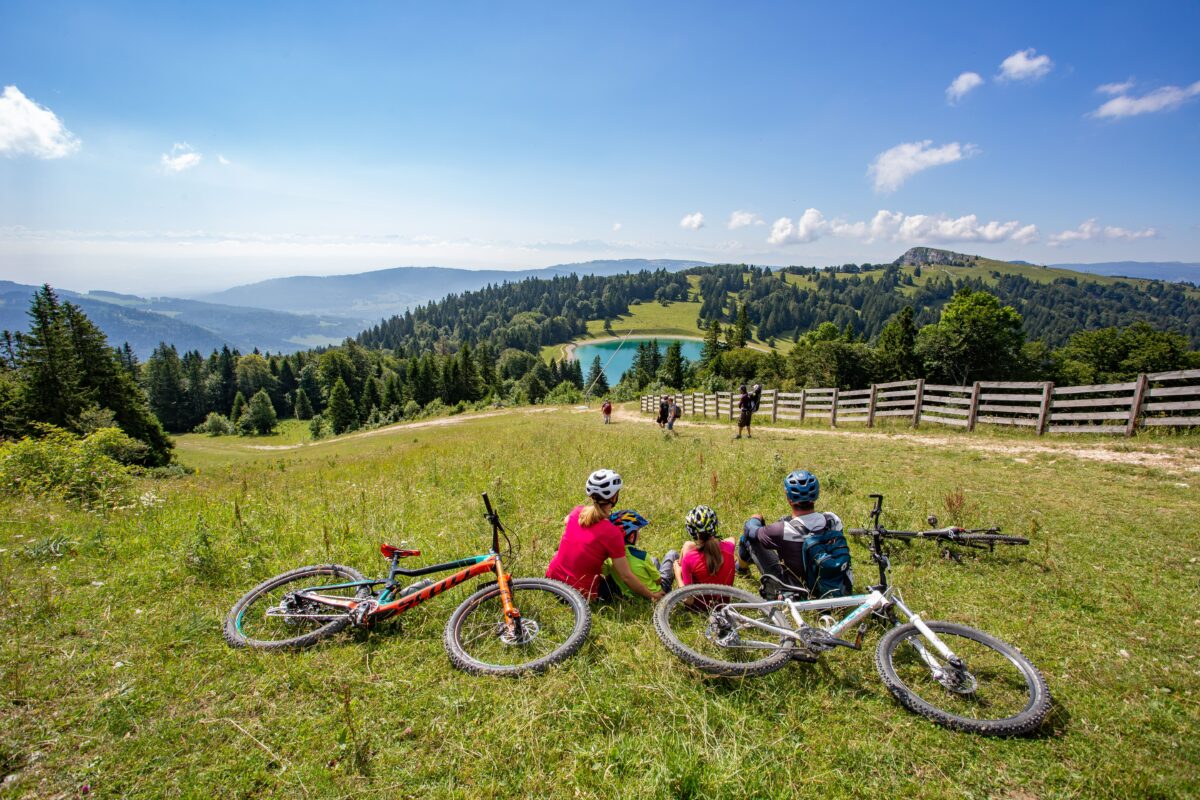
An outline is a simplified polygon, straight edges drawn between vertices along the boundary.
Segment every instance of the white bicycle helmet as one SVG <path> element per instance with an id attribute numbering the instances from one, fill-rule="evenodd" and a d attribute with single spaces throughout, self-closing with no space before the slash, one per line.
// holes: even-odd
<path id="1" fill-rule="evenodd" d="M 608 500 L 616 496 L 623 486 L 622 477 L 614 471 L 607 469 L 599 469 L 591 474 L 586 481 L 585 490 L 589 497 L 597 497 L 603 500 Z"/>

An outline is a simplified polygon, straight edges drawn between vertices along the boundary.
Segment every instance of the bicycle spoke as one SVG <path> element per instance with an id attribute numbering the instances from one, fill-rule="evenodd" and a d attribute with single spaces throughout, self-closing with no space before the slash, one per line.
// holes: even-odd
<path id="1" fill-rule="evenodd" d="M 949 632 L 939 632 L 938 636 L 963 662 L 966 671 L 956 669 L 915 631 L 895 649 L 892 661 L 896 674 L 907 689 L 924 702 L 960 717 L 981 720 L 1001 719 L 1015 716 L 1027 708 L 1030 701 L 1030 687 L 1028 678 L 1008 657 L 983 643 Z M 938 667 L 939 676 L 922 657 L 914 643 L 919 642 Z"/>

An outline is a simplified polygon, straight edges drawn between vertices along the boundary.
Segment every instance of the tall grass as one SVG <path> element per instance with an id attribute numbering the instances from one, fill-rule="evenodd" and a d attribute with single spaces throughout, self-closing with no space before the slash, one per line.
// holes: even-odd
<path id="1" fill-rule="evenodd" d="M 198 473 L 145 484 L 163 502 L 99 516 L 53 504 L 11 501 L 0 509 L 0 770 L 12 776 L 0 796 L 73 796 L 84 786 L 99 797 L 899 797 L 1189 797 L 1199 792 L 1197 613 L 1196 475 L 1034 453 L 1017 463 L 1010 454 L 927 446 L 917 439 L 764 432 L 751 441 L 730 442 L 727 428 L 699 425 L 666 439 L 652 425 L 599 425 L 599 414 L 564 411 L 506 415 L 289 450 L 265 451 L 199 436 L 180 437 L 181 458 Z M 946 731 L 904 711 L 883 689 L 868 653 L 841 652 L 752 681 L 705 680 L 672 659 L 657 641 L 642 601 L 596 607 L 592 638 L 581 654 L 547 675 L 507 681 L 468 676 L 452 670 L 439 641 L 446 618 L 468 589 L 450 593 L 375 631 L 351 633 L 308 652 L 263 654 L 229 649 L 219 636 L 222 616 L 239 595 L 264 577 L 304 564 L 335 561 L 375 575 L 386 566 L 376 550 L 383 540 L 421 548 L 424 563 L 485 551 L 489 540 L 478 493 L 486 490 L 515 536 L 517 575 L 541 575 L 589 470 L 616 468 L 627 480 L 621 502 L 651 519 L 641 543 L 658 553 L 681 544 L 686 510 L 700 501 L 715 507 L 729 536 L 750 513 L 783 514 L 779 480 L 792 467 L 809 467 L 823 478 L 822 506 L 854 525 L 865 521 L 869 492 L 885 493 L 888 525 L 917 526 L 931 513 L 1032 536 L 1034 545 L 948 561 L 924 542 L 893 548 L 893 577 L 910 605 L 928 617 L 972 624 L 1020 646 L 1046 674 L 1057 705 L 1041 737 L 991 741 Z M 854 544 L 859 585 L 870 578 L 864 549 Z"/>

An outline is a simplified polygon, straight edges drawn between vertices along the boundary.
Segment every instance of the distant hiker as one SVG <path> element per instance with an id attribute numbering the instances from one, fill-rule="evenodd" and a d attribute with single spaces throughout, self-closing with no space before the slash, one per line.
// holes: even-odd
<path id="1" fill-rule="evenodd" d="M 603 424 L 611 424 L 612 403 L 609 400 L 605 399 L 602 404 L 601 409 L 603 417 Z"/>
<path id="2" fill-rule="evenodd" d="M 675 565 L 680 553 L 673 550 L 665 554 L 661 562 L 637 546 L 639 530 L 650 522 L 633 510 L 621 510 L 612 512 L 609 519 L 624 531 L 626 557 L 632 574 L 650 591 L 670 592 L 677 570 Z M 602 570 L 607 590 L 614 596 L 633 591 L 612 568 L 611 561 L 606 561 Z M 602 587 L 601 595 L 606 591 Z"/>
<path id="3" fill-rule="evenodd" d="M 564 582 L 580 591 L 590 600 L 612 598 L 611 588 L 602 576 L 605 559 L 611 559 L 611 569 L 633 593 L 655 602 L 663 596 L 663 592 L 649 589 L 633 574 L 627 558 L 624 531 L 608 518 L 616 506 L 623 483 L 621 476 L 612 470 L 601 469 L 592 473 L 585 482 L 585 491 L 592 504 L 585 506 L 576 506 L 564 520 L 564 531 L 557 549 L 546 570 L 546 577 Z"/>
<path id="4" fill-rule="evenodd" d="M 690 510 L 685 519 L 685 527 L 691 539 L 683 544 L 680 556 L 674 566 L 676 580 L 680 586 L 697 583 L 732 585 L 737 564 L 734 538 L 720 538 L 718 531 L 718 519 L 716 513 L 708 506 L 700 505 Z"/>
<path id="5" fill-rule="evenodd" d="M 742 429 L 745 428 L 747 438 L 752 438 L 750 431 L 751 419 L 753 412 L 753 401 L 752 396 L 747 391 L 746 385 L 742 384 L 739 388 L 740 393 L 738 403 L 739 414 L 738 423 L 738 431 L 735 439 L 742 439 Z"/>
<path id="6" fill-rule="evenodd" d="M 656 421 L 660 428 L 664 428 L 668 420 L 669 406 L 668 396 L 663 395 L 659 405 L 658 415 Z"/>
<path id="7" fill-rule="evenodd" d="M 670 397 L 667 414 L 666 430 L 673 432 L 673 426 L 675 421 L 681 416 L 682 412 L 681 408 L 678 404 L 674 396 Z"/>

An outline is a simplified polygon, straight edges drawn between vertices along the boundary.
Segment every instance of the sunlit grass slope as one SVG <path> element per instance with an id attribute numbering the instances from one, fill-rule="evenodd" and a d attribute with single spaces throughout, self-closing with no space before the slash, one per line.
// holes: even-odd
<path id="1" fill-rule="evenodd" d="M 537 797 L 1188 797 L 1200 792 L 1195 587 L 1200 573 L 1195 480 L 1155 470 L 1035 454 L 1018 464 L 1010 454 L 936 448 L 903 439 L 764 432 L 751 441 L 729 442 L 729 427 L 698 426 L 666 440 L 654 426 L 623 422 L 601 427 L 598 413 L 557 412 L 508 414 L 287 450 L 248 450 L 246 440 L 180 437 L 180 461 L 200 468 L 193 476 L 145 482 L 139 508 L 94 516 L 51 504 L 5 504 L 0 515 L 0 771 L 14 773 L 0 797 L 74 797 L 85 784 L 96 797 Z M 488 540 L 478 493 L 487 490 L 514 534 L 518 575 L 541 574 L 588 471 L 604 465 L 627 479 L 621 502 L 652 519 L 642 542 L 657 554 L 683 541 L 682 517 L 693 503 L 711 503 L 731 536 L 749 513 L 782 514 L 779 481 L 791 467 L 807 466 L 822 476 L 824 506 L 859 524 L 875 490 L 887 494 L 888 523 L 917 526 L 931 511 L 949 520 L 945 499 L 962 489 L 962 523 L 994 523 L 1034 539 L 1034 546 L 946 561 L 926 545 L 896 546 L 894 577 L 909 604 L 929 617 L 970 623 L 1016 644 L 1044 671 L 1057 703 L 1042 737 L 1005 741 L 953 734 L 904 711 L 883 689 L 868 653 L 841 652 L 752 681 L 703 680 L 667 654 L 652 631 L 648 607 L 641 602 L 596 607 L 592 638 L 581 654 L 550 674 L 513 681 L 473 677 L 452 670 L 439 640 L 446 618 L 468 589 L 456 590 L 373 632 L 346 635 L 308 652 L 263 654 L 229 649 L 220 636 L 221 617 L 240 594 L 265 577 L 302 564 L 339 561 L 373 575 L 385 566 L 376 549 L 382 539 L 423 549 L 425 563 L 483 551 Z M 859 585 L 872 578 L 862 547 L 853 544 Z M 63 536 L 58 557 L 45 544 Z"/>

